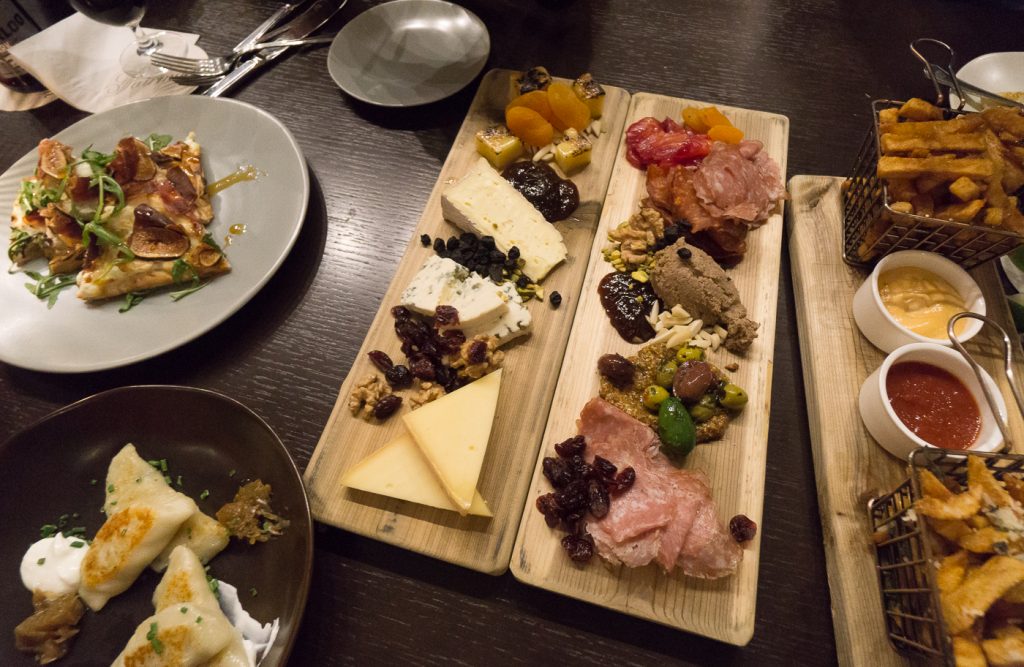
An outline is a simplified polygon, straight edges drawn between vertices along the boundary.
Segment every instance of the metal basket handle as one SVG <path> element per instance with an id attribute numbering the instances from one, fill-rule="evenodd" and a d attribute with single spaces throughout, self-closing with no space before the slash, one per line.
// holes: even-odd
<path id="1" fill-rule="evenodd" d="M 1003 437 L 1003 447 L 998 451 L 1003 452 L 1012 450 L 1012 444 L 1010 436 L 1008 423 L 1004 421 L 998 410 L 997 403 L 986 382 L 980 365 L 976 362 L 960 341 L 954 329 L 956 323 L 960 320 L 966 318 L 976 319 L 987 325 L 994 327 L 1002 336 L 1003 344 L 1004 373 L 1020 413 L 1024 416 L 1024 400 L 1016 383 L 1012 363 L 1012 345 L 1010 337 L 1000 325 L 988 317 L 972 312 L 962 312 L 952 317 L 949 321 L 947 327 L 947 333 L 953 346 L 963 357 L 971 367 L 981 386 L 987 402 Z"/>
<path id="2" fill-rule="evenodd" d="M 957 111 L 961 111 L 966 103 L 966 99 L 961 89 L 955 73 L 955 53 L 952 47 L 942 41 L 931 38 L 918 38 L 911 43 L 910 50 L 925 66 L 929 78 L 932 82 L 936 95 L 936 104 L 940 107 L 944 106 L 945 96 L 938 82 L 938 78 L 934 71 L 937 69 L 946 73 L 959 100 Z M 921 47 L 927 44 L 938 45 L 948 53 L 948 63 L 945 67 L 932 63 L 921 51 Z"/>

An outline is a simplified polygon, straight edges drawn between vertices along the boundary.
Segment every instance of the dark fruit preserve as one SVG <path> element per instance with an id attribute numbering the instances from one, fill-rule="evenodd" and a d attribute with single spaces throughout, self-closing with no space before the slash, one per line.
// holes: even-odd
<path id="1" fill-rule="evenodd" d="M 647 318 L 657 297 L 648 282 L 639 282 L 626 273 L 613 272 L 607 275 L 600 281 L 598 289 L 602 305 L 612 324 L 621 337 L 627 341 L 637 343 L 647 341 L 654 337 L 655 333 Z"/>
<path id="2" fill-rule="evenodd" d="M 548 165 L 540 162 L 520 161 L 509 165 L 502 174 L 550 223 L 568 218 L 579 205 L 579 195 L 577 187 L 572 181 L 562 178 Z"/>
<path id="3" fill-rule="evenodd" d="M 930 364 L 919 362 L 899 362 L 890 367 L 886 380 L 886 388 L 891 406 L 903 424 L 923 440 L 938 447 L 961 450 L 968 449 L 976 442 L 981 430 L 981 414 L 975 398 L 960 380 L 947 371 Z"/>

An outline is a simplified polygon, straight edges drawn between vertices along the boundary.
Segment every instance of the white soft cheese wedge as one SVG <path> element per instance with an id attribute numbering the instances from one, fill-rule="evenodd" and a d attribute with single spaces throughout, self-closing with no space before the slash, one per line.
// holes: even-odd
<path id="1" fill-rule="evenodd" d="M 430 257 L 403 292 L 399 300 L 402 305 L 417 313 L 432 317 L 439 305 L 453 306 L 458 312 L 461 328 L 494 322 L 508 312 L 506 301 L 500 297 L 493 283 L 448 258 L 442 258 L 435 255 Z"/>
<path id="2" fill-rule="evenodd" d="M 446 188 L 442 195 L 442 210 L 444 218 L 461 229 L 483 236 L 494 236 L 496 248 L 507 253 L 512 246 L 517 246 L 524 261 L 523 272 L 533 280 L 540 281 L 567 256 L 567 250 L 560 233 L 525 197 L 488 164 L 486 158 L 480 158 L 475 167 L 460 180 Z"/>
<path id="3" fill-rule="evenodd" d="M 466 514 L 472 506 L 480 473 L 488 444 L 498 398 L 502 371 L 500 369 L 449 394 L 443 396 L 403 416 L 406 427 L 461 515 Z"/>
<path id="4" fill-rule="evenodd" d="M 350 469 L 342 479 L 342 485 L 359 490 L 445 510 L 460 511 L 448 496 L 439 480 L 410 435 L 404 433 L 365 458 Z M 493 516 L 486 503 L 478 492 L 474 492 L 473 501 L 467 513 L 474 515 L 489 517 Z"/>
<path id="5" fill-rule="evenodd" d="M 506 282 L 495 287 L 506 302 L 508 310 L 496 319 L 481 325 L 467 327 L 460 325 L 467 339 L 480 335 L 494 336 L 497 340 L 499 346 L 505 345 L 513 340 L 529 333 L 532 325 L 532 316 L 513 284 Z"/>

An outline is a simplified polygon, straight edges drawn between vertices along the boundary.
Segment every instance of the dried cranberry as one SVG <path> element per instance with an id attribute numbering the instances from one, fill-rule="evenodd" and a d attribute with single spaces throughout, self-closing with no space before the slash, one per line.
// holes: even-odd
<path id="1" fill-rule="evenodd" d="M 432 338 L 427 338 L 419 344 L 420 352 L 432 360 L 438 360 L 442 355 L 441 346 L 438 341 Z"/>
<path id="2" fill-rule="evenodd" d="M 573 478 L 569 469 L 568 463 L 563 459 L 551 457 L 545 457 L 542 462 L 543 473 L 554 488 L 560 489 L 567 485 Z"/>
<path id="3" fill-rule="evenodd" d="M 632 384 L 635 372 L 635 368 L 634 364 L 624 357 L 618 354 L 605 354 L 600 357 L 598 361 L 598 369 L 601 375 L 605 377 L 615 386 L 621 389 L 629 386 Z"/>
<path id="4" fill-rule="evenodd" d="M 614 480 L 617 471 L 617 467 L 609 461 L 599 456 L 595 456 L 592 465 L 599 477 L 605 480 Z"/>
<path id="5" fill-rule="evenodd" d="M 571 512 L 563 515 L 561 519 L 561 528 L 567 532 L 575 534 L 580 528 L 586 510 L 574 512 Z"/>
<path id="6" fill-rule="evenodd" d="M 562 538 L 561 543 L 563 547 L 574 562 L 583 563 L 587 562 L 593 557 L 594 551 L 594 543 L 593 539 L 589 534 L 584 532 L 582 535 L 567 535 Z"/>
<path id="7" fill-rule="evenodd" d="M 632 467 L 627 467 L 620 471 L 615 477 L 614 481 L 609 483 L 609 492 L 613 495 L 618 495 L 628 490 L 634 484 L 636 476 L 635 471 Z"/>
<path id="8" fill-rule="evenodd" d="M 411 318 L 405 319 L 396 319 L 395 327 L 396 335 L 404 342 L 409 342 L 413 344 L 418 345 L 427 339 L 428 332 L 423 324 Z"/>
<path id="9" fill-rule="evenodd" d="M 559 509 L 553 492 L 537 497 L 536 503 L 536 507 L 543 515 L 548 526 L 552 528 L 556 527 L 560 521 Z"/>
<path id="10" fill-rule="evenodd" d="M 373 410 L 374 416 L 378 419 L 385 420 L 397 411 L 401 405 L 402 401 L 401 397 L 393 394 L 390 394 L 379 399 Z"/>
<path id="11" fill-rule="evenodd" d="M 385 379 L 392 388 L 397 389 L 403 389 L 411 386 L 413 377 L 408 367 L 404 365 L 396 365 L 385 371 Z"/>
<path id="12" fill-rule="evenodd" d="M 487 346 L 485 342 L 477 340 L 470 344 L 467 355 L 467 359 L 470 364 L 479 364 L 486 361 L 487 350 Z"/>
<path id="13" fill-rule="evenodd" d="M 584 452 L 586 445 L 583 435 L 577 435 L 553 446 L 560 457 L 569 458 L 576 455 L 580 455 Z"/>
<path id="14" fill-rule="evenodd" d="M 586 462 L 581 454 L 577 454 L 572 456 L 569 460 L 570 464 L 570 468 L 577 479 L 590 478 L 593 473 L 593 468 L 590 464 Z"/>
<path id="15" fill-rule="evenodd" d="M 590 511 L 593 516 L 599 519 L 607 515 L 609 510 L 610 500 L 608 492 L 602 482 L 592 479 L 588 482 L 587 491 Z"/>
<path id="16" fill-rule="evenodd" d="M 410 371 L 414 377 L 418 378 L 425 381 L 434 381 L 436 377 L 434 366 L 427 357 L 418 355 L 410 359 Z"/>
<path id="17" fill-rule="evenodd" d="M 391 359 L 385 352 L 378 350 L 373 350 L 368 353 L 368 356 L 373 364 L 382 372 L 386 372 L 393 368 L 394 365 Z"/>
<path id="18" fill-rule="evenodd" d="M 561 510 L 566 513 L 578 511 L 586 511 L 589 505 L 585 484 L 580 480 L 574 480 L 560 490 L 555 492 L 555 497 Z"/>
<path id="19" fill-rule="evenodd" d="M 412 314 L 408 309 L 403 306 L 395 306 L 390 311 L 393 317 L 398 320 L 410 319 Z"/>
<path id="20" fill-rule="evenodd" d="M 750 541 L 756 536 L 757 528 L 757 524 L 744 515 L 738 514 L 731 519 L 729 523 L 729 530 L 734 540 L 738 543 L 742 543 Z"/>
<path id="21" fill-rule="evenodd" d="M 447 386 L 451 381 L 453 374 L 450 369 L 442 364 L 438 363 L 434 365 L 435 381 L 442 386 Z"/>
<path id="22" fill-rule="evenodd" d="M 446 352 L 450 354 L 457 353 L 466 339 L 465 335 L 461 330 L 455 329 L 451 329 L 444 331 L 441 335 L 441 341 Z"/>
<path id="23" fill-rule="evenodd" d="M 434 322 L 436 327 L 446 327 L 457 326 L 459 323 L 459 315 L 457 309 L 449 305 L 440 305 L 435 309 Z"/>

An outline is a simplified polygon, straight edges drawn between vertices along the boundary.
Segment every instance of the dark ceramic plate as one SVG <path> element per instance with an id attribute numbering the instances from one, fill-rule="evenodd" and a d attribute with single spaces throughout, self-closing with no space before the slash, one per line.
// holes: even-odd
<path id="1" fill-rule="evenodd" d="M 298 470 L 280 440 L 262 419 L 238 402 L 211 391 L 177 386 L 135 386 L 112 390 L 84 399 L 55 412 L 0 444 L 0 509 L 0 601 L 0 665 L 35 665 L 33 659 L 14 650 L 13 628 L 32 612 L 31 596 L 21 583 L 19 568 L 25 549 L 39 537 L 40 527 L 65 514 L 80 513 L 68 523 L 83 526 L 91 537 L 103 523 L 104 480 L 109 461 L 125 443 L 132 442 L 144 459 L 167 459 L 170 475 L 183 477 L 181 490 L 193 498 L 204 512 L 211 515 L 234 495 L 241 483 L 259 478 L 273 487 L 273 507 L 291 522 L 284 535 L 254 546 L 235 540 L 209 564 L 211 575 L 237 586 L 242 604 L 253 617 L 263 623 L 280 618 L 280 630 L 275 644 L 261 666 L 274 667 L 285 663 L 296 636 L 306 602 L 312 567 L 312 525 L 306 496 Z M 138 624 L 153 613 L 151 597 L 160 576 L 147 569 L 128 591 L 112 599 L 100 613 L 87 612 L 68 657 L 56 664 L 106 666 L 118 655 Z M 205 489 L 209 497 L 199 499 Z"/>

